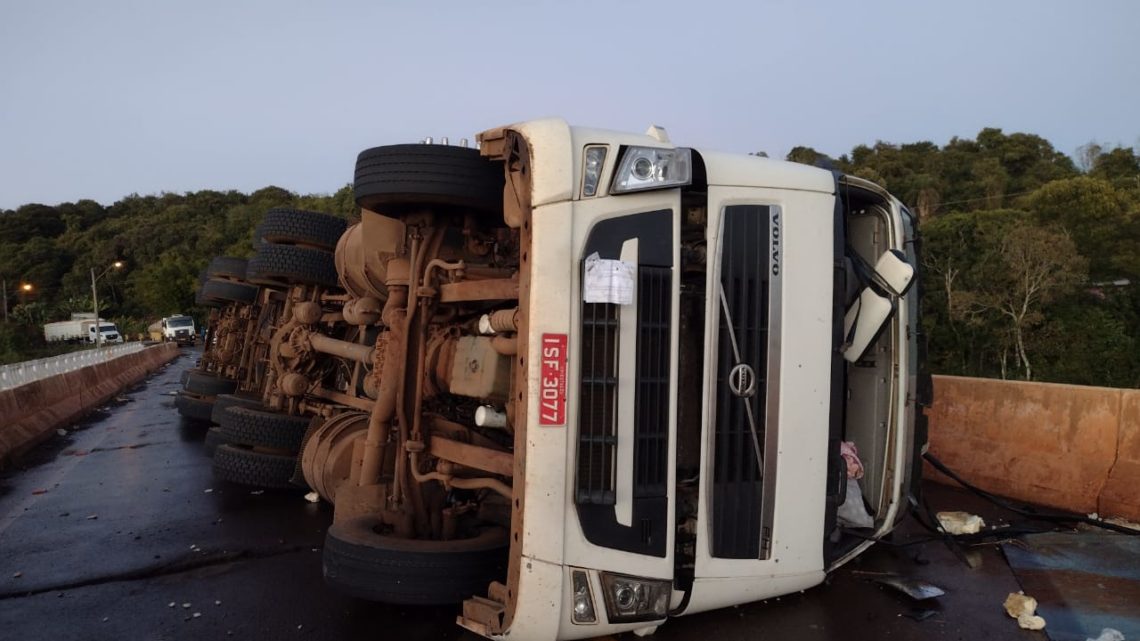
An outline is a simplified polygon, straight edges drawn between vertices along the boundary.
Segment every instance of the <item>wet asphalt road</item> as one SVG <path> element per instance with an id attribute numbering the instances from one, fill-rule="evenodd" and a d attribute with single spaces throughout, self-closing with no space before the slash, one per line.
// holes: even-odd
<path id="1" fill-rule="evenodd" d="M 476 639 L 454 625 L 456 608 L 411 608 L 380 605 L 344 597 L 325 587 L 321 577 L 320 550 L 332 511 L 327 505 L 306 503 L 299 492 L 259 493 L 215 481 L 201 443 L 206 427 L 182 420 L 172 406 L 181 370 L 194 366 L 191 351 L 63 436 L 55 436 L 17 466 L 0 473 L 0 639 L 296 639 L 337 641 L 360 639 Z M 939 542 L 901 548 L 877 547 L 831 577 L 827 585 L 779 599 L 670 621 L 653 637 L 662 641 L 715 638 L 719 641 L 781 639 L 797 640 L 1043 638 L 1040 633 L 1021 632 L 1000 608 L 1006 593 L 1020 589 L 999 551 L 991 546 L 970 551 L 980 566 L 971 570 Z M 918 604 L 868 580 L 887 570 L 931 581 L 948 590 L 946 596 Z M 931 486 L 931 502 L 938 508 L 972 510 L 986 515 L 988 508 L 963 493 Z M 900 541 L 922 533 L 911 522 L 898 533 Z"/>

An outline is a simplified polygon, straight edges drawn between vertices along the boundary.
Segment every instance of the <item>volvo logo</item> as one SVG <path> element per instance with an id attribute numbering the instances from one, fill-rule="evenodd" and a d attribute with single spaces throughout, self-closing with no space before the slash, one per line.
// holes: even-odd
<path id="1" fill-rule="evenodd" d="M 733 367 L 729 374 L 728 381 L 729 386 L 734 395 L 740 398 L 751 398 L 756 392 L 757 382 L 756 375 L 752 367 L 744 363 L 739 363 Z"/>

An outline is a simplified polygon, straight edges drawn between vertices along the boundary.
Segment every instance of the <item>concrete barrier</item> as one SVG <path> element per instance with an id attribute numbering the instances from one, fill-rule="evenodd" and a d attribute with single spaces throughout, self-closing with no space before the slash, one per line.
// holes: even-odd
<path id="1" fill-rule="evenodd" d="M 0 391 L 0 466 L 47 438 L 57 429 L 73 422 L 105 403 L 125 388 L 139 381 L 180 354 L 175 344 L 162 344 L 124 355 L 109 361 L 98 363 L 64 373 L 33 381 L 17 387 Z"/>
<path id="2" fill-rule="evenodd" d="M 943 376 L 934 376 L 934 405 L 929 411 L 931 452 L 966 480 L 999 495 L 1084 514 L 1093 512 L 1140 521 L 1140 391 L 1068 385 Z M 936 481 L 951 482 L 927 465 L 926 474 Z"/>

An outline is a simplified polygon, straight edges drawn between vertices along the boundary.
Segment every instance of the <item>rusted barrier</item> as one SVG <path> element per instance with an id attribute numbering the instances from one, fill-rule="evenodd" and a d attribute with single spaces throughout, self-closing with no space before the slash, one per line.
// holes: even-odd
<path id="1" fill-rule="evenodd" d="M 1095 512 L 1137 520 L 1140 515 L 1140 392 L 1120 389 L 944 376 L 935 376 L 934 381 L 935 400 L 930 412 L 930 451 L 965 479 L 988 491 L 1008 497 L 1085 514 Z M 929 477 L 947 483 L 947 479 L 927 465 L 926 472 Z"/>
<path id="2" fill-rule="evenodd" d="M 162 344 L 69 372 L 42 379 L 14 388 L 0 391 L 0 466 L 50 436 L 54 430 L 73 422 L 108 401 L 123 389 L 141 380 L 164 364 L 174 359 L 179 353 L 176 344 Z"/>

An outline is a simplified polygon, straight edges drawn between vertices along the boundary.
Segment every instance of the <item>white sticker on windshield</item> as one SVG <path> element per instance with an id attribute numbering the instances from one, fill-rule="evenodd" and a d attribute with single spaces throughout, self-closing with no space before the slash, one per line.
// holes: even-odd
<path id="1" fill-rule="evenodd" d="M 595 252 L 586 258 L 583 291 L 584 303 L 611 303 L 621 305 L 633 304 L 636 264 L 621 260 L 603 259 Z"/>

